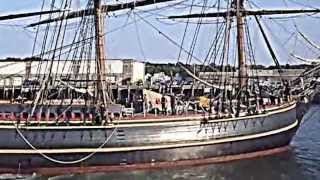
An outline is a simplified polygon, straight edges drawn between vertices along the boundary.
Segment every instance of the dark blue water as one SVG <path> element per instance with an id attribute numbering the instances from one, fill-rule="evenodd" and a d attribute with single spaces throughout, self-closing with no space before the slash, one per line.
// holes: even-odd
<path id="1" fill-rule="evenodd" d="M 291 146 L 293 147 L 291 151 L 275 155 L 259 158 L 247 160 L 242 160 L 229 163 L 215 164 L 210 165 L 184 168 L 174 168 L 162 170 L 142 171 L 136 171 L 116 173 L 101 173 L 78 175 L 68 175 L 52 177 L 47 177 L 35 176 L 27 178 L 29 179 L 46 179 L 65 180 L 78 179 L 89 180 L 93 179 L 128 180 L 154 180 L 159 179 L 168 180 L 172 179 L 177 180 L 230 180 L 320 180 L 320 106 L 313 106 L 305 116 L 303 124 L 292 141 Z"/>

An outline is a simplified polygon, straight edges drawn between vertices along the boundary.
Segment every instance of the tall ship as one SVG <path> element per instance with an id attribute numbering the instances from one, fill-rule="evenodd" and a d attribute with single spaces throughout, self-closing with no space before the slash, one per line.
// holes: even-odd
<path id="1" fill-rule="evenodd" d="M 140 0 L 123 3 L 119 1 L 104 4 L 102 0 L 87 0 L 84 10 L 71 10 L 72 0 L 56 2 L 52 0 L 49 9 L 44 8 L 45 0 L 40 11 L 0 16 L 0 21 L 4 21 L 34 16 L 39 17 L 39 21 L 29 25 L 37 32 L 31 60 L 27 62 L 27 70 L 24 83 L 25 90 L 14 97 L 14 101 L 2 100 L 0 106 L 0 172 L 27 173 L 36 172 L 58 174 L 62 173 L 105 170 L 110 171 L 203 164 L 227 161 L 266 155 L 286 150 L 301 122 L 301 116 L 297 115 L 297 98 L 292 95 L 289 81 L 281 81 L 276 93 L 270 91 L 250 66 L 256 63 L 253 47 L 254 40 L 250 38 L 251 33 L 260 33 L 268 52 L 281 73 L 279 61 L 261 21 L 261 17 L 288 14 L 310 14 L 319 13 L 320 9 L 275 9 L 269 10 L 246 7 L 251 3 L 241 0 L 215 1 L 194 1 L 184 4 L 189 6 L 186 14 L 168 16 L 161 19 L 168 21 L 184 21 L 186 33 L 191 24 L 196 24 L 190 49 L 185 48 L 185 32 L 181 43 L 175 41 L 138 13 L 134 9 L 161 4 L 163 9 L 180 5 L 181 2 L 170 0 Z M 107 76 L 108 70 L 105 63 L 108 59 L 105 52 L 106 45 L 105 16 L 120 11 L 131 11 L 138 18 L 172 43 L 180 47 L 179 57 L 176 64 L 195 82 L 209 87 L 210 91 L 201 97 L 185 97 L 179 100 L 177 94 L 166 92 L 155 92 L 141 88 L 137 103 L 121 103 L 117 99 Z M 206 57 L 197 59 L 193 53 L 201 27 L 208 20 L 214 20 L 212 40 Z M 196 59 L 198 67 L 210 69 L 215 76 L 211 80 L 201 78 L 191 63 Z M 248 17 L 256 23 L 256 32 L 249 28 Z M 36 69 L 35 77 L 30 77 L 31 68 Z M 145 11 L 152 12 L 153 8 L 149 8 Z M 73 28 L 68 29 L 70 23 Z"/>

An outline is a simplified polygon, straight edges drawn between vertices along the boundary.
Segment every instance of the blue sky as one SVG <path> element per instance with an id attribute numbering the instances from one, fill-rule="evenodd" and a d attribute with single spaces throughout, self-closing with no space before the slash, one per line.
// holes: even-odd
<path id="1" fill-rule="evenodd" d="M 133 58 L 142 60 L 146 59 L 151 62 L 168 62 L 168 59 L 173 59 L 172 63 L 178 57 L 179 48 L 173 45 L 156 31 L 141 21 L 140 21 L 113 33 L 108 34 L 106 41 L 107 58 Z M 288 53 L 293 52 L 303 57 L 312 58 L 320 56 L 320 52 L 314 49 L 310 48 L 301 40 L 295 42 L 291 36 L 294 30 L 292 21 L 278 20 L 272 20 L 267 17 L 262 22 L 267 25 L 266 30 L 277 53 L 282 64 L 291 63 L 298 63 L 300 62 L 289 60 Z M 35 34 L 33 29 L 26 29 L 22 26 L 37 20 L 37 18 L 26 18 L 17 20 L 0 22 L 0 58 L 11 57 L 26 57 L 31 55 L 32 47 Z M 269 8 L 273 9 L 282 8 L 287 8 L 286 4 L 291 8 L 306 8 L 306 5 L 320 8 L 320 0 L 279 0 L 275 1 L 265 0 L 250 0 L 263 9 Z M 8 3 L 0 3 L 0 15 L 21 12 L 27 12 L 35 10 L 39 10 L 41 5 L 40 0 L 7 0 Z M 181 42 L 183 32 L 185 27 L 185 23 L 175 23 L 157 19 L 160 15 L 153 15 L 146 19 L 177 42 Z M 301 31 L 305 33 L 308 37 L 320 45 L 320 32 L 318 27 L 320 27 L 320 18 L 310 17 L 301 17 L 295 19 Z M 271 64 L 270 56 L 266 53 L 264 44 L 262 41 L 253 19 L 248 19 L 249 24 L 252 25 L 254 47 L 258 61 L 263 64 Z M 199 38 L 199 42 L 194 53 L 197 57 L 201 58 L 205 56 L 208 42 L 208 38 L 214 29 L 215 25 L 203 25 Z M 106 32 L 115 29 L 139 17 L 133 15 L 127 16 L 124 11 L 122 16 L 106 18 Z M 164 15 L 171 14 L 180 14 L 186 12 L 186 10 L 176 9 L 171 9 L 166 11 L 155 11 L 156 13 Z M 185 49 L 188 49 L 193 32 L 189 31 L 190 37 L 186 39 Z M 141 16 L 147 16 L 148 14 L 142 12 Z M 85 0 L 80 0 L 84 5 Z M 50 0 L 46 0 L 48 5 Z"/>

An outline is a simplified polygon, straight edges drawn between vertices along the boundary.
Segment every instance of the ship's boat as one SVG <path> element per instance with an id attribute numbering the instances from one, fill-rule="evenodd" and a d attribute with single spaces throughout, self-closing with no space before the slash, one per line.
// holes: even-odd
<path id="1" fill-rule="evenodd" d="M 40 21 L 29 25 L 36 28 L 35 50 L 40 40 L 42 45 L 39 54 L 33 52 L 32 57 L 37 60 L 27 62 L 29 68 L 37 67 L 36 78 L 27 73 L 25 79 L 29 82 L 38 82 L 28 84 L 28 91 L 22 92 L 16 102 L 1 101 L 0 108 L 0 171 L 11 172 L 35 172 L 55 174 L 84 171 L 84 166 L 88 171 L 109 170 L 121 170 L 166 167 L 182 165 L 193 165 L 227 161 L 266 155 L 286 150 L 300 123 L 301 118 L 297 116 L 297 98 L 292 96 L 289 81 L 283 81 L 280 86 L 270 91 L 271 87 L 259 85 L 260 81 L 253 69 L 247 68 L 255 62 L 250 36 L 251 31 L 248 26 L 247 17 L 254 18 L 258 28 L 267 46 L 267 50 L 278 67 L 279 62 L 260 21 L 261 17 L 282 14 L 320 13 L 319 9 L 287 10 L 246 10 L 244 0 L 218 1 L 214 7 L 217 11 L 207 11 L 208 1 L 192 2 L 189 13 L 185 15 L 168 16 L 166 20 L 185 20 L 186 30 L 196 21 L 196 27 L 190 50 L 184 48 L 184 40 L 180 45 L 135 11 L 135 7 L 153 5 L 173 0 L 142 0 L 125 3 L 102 4 L 100 0 L 88 0 L 85 10 L 70 11 L 71 1 L 61 1 L 59 10 L 55 10 L 56 5 L 52 3 L 51 9 L 37 12 L 8 15 L 0 17 L 0 20 L 5 20 L 33 16 L 40 16 Z M 104 30 L 104 16 L 109 13 L 129 9 L 144 22 L 174 44 L 181 46 L 177 66 L 196 82 L 210 88 L 210 92 L 198 98 L 186 97 L 179 100 L 177 95 L 158 93 L 147 90 L 143 91 L 140 104 L 143 113 L 135 114 L 136 107 L 124 104 L 117 104 L 113 95 L 109 80 L 106 76 Z M 200 59 L 195 57 L 193 53 L 200 27 L 206 18 L 216 20 L 213 39 L 206 58 Z M 195 69 L 209 68 L 215 76 L 213 81 L 201 79 Z M 71 36 L 67 23 L 74 23 L 74 19 L 81 20 L 76 22 L 75 34 Z M 180 2 L 162 7 L 166 8 L 181 5 Z M 190 65 L 192 60 L 199 61 L 197 65 Z M 186 55 L 186 62 L 182 63 L 182 54 Z M 70 38 L 72 43 L 66 44 L 65 39 Z M 67 61 L 72 62 L 70 68 L 65 65 Z M 62 71 L 68 72 L 61 76 Z"/>

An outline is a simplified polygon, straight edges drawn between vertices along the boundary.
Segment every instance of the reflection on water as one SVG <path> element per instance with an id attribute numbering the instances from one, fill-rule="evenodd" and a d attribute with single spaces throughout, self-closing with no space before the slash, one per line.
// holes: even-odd
<path id="1" fill-rule="evenodd" d="M 312 179 L 320 179 L 320 106 L 313 106 L 305 116 L 302 126 L 298 131 L 291 145 L 294 147 L 295 158 L 297 163 L 301 165 L 303 173 L 308 177 Z"/>
<path id="2" fill-rule="evenodd" d="M 229 180 L 227 179 L 253 180 L 257 179 L 262 180 L 278 179 L 289 180 L 305 180 L 307 176 L 302 173 L 303 169 L 301 167 L 296 161 L 293 153 L 282 153 L 284 154 L 251 160 L 235 161 L 237 162 L 219 164 L 185 168 L 179 169 L 144 171 L 140 171 L 121 173 L 102 173 L 82 175 L 62 176 L 55 178 L 60 179 L 104 179 L 127 180 L 127 179 L 134 180 L 139 180 L 144 179 L 148 180 L 165 179 L 186 180 L 184 179 L 201 180 L 211 179 L 214 180 Z"/>
<path id="3" fill-rule="evenodd" d="M 74 179 L 85 180 L 98 179 L 131 180 L 148 180 L 163 179 L 167 180 L 171 179 L 180 180 L 190 179 L 195 180 L 201 179 L 220 180 L 288 180 L 309 180 L 320 179 L 320 106 L 313 106 L 306 115 L 304 123 L 293 140 L 292 144 L 293 150 L 289 152 L 266 157 L 219 164 L 215 164 L 203 166 L 171 169 L 164 169 L 148 171 L 138 171 L 115 173 L 101 173 L 78 175 L 69 175 L 53 177 L 32 177 L 29 179 L 54 179 L 65 180 Z"/>

